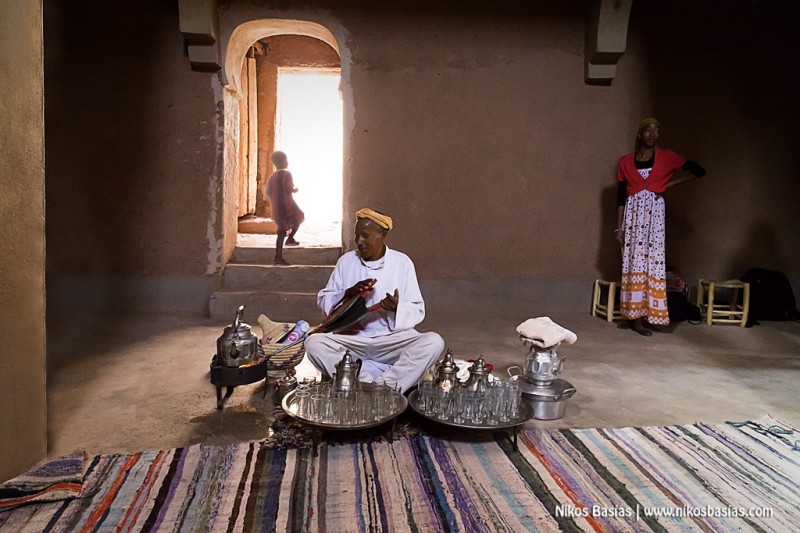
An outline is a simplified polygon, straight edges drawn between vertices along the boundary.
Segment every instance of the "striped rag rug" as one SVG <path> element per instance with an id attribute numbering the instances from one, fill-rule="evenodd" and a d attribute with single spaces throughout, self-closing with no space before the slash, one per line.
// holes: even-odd
<path id="1" fill-rule="evenodd" d="M 274 449 L 259 441 L 226 446 L 196 445 L 177 449 L 90 457 L 81 498 L 27 505 L 0 513 L 0 531 L 17 531 L 541 531 L 796 531 L 800 520 L 800 453 L 797 430 L 769 416 L 745 423 L 702 424 L 612 429 L 525 430 L 519 434 L 518 451 L 503 432 L 459 434 L 449 438 L 420 434 L 390 441 L 319 446 L 316 455 L 312 449 Z"/>

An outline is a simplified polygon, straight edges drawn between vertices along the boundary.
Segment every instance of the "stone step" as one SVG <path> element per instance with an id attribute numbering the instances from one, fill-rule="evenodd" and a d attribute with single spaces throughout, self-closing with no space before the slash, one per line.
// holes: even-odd
<path id="1" fill-rule="evenodd" d="M 223 277 L 223 281 L 225 289 L 249 289 L 278 292 L 284 291 L 293 292 L 311 292 L 316 293 L 326 285 L 334 267 L 318 265 L 294 265 L 281 267 L 269 265 L 241 264 L 231 263 L 226 266 Z"/>
<path id="2" fill-rule="evenodd" d="M 237 308 L 241 305 L 245 305 L 244 321 L 252 326 L 257 326 L 257 317 L 262 313 L 273 321 L 288 322 L 295 322 L 301 319 L 310 323 L 312 327 L 318 325 L 323 319 L 323 315 L 316 305 L 317 292 L 278 292 L 237 290 L 223 289 L 212 294 L 209 303 L 209 313 L 212 318 L 228 318 L 232 322 L 236 315 Z"/>
<path id="3" fill-rule="evenodd" d="M 334 265 L 340 256 L 342 251 L 341 247 L 285 247 L 283 255 L 288 262 L 294 265 Z M 243 247 L 237 246 L 234 250 L 231 262 L 242 264 L 256 264 L 271 265 L 274 259 L 275 247 Z"/>

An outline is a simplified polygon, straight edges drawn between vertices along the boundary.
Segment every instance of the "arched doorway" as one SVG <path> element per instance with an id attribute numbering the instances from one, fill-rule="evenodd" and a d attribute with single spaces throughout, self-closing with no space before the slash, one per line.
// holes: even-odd
<path id="1" fill-rule="evenodd" d="M 227 263 L 235 246 L 240 217 L 269 216 L 269 208 L 264 206 L 263 193 L 266 179 L 273 170 L 268 158 L 272 150 L 279 149 L 289 152 L 290 169 L 295 173 L 294 159 L 304 175 L 295 174 L 296 187 L 303 189 L 298 200 L 307 202 L 302 208 L 312 210 L 302 231 L 328 231 L 322 238 L 331 240 L 330 245 L 341 246 L 342 136 L 341 98 L 338 89 L 340 59 L 338 44 L 332 34 L 324 27 L 312 22 L 293 20 L 264 19 L 241 24 L 231 35 L 225 57 L 225 70 L 228 82 L 224 90 L 224 151 L 222 224 L 223 230 L 223 264 Z M 297 100 L 297 79 L 290 83 L 300 73 L 307 83 L 313 77 L 319 78 L 317 86 L 326 85 L 322 78 L 336 76 L 335 95 L 339 115 L 337 135 L 327 135 L 325 139 L 338 138 L 338 160 L 333 159 L 334 173 L 330 173 L 330 156 L 326 172 L 310 170 L 306 161 L 317 158 L 310 148 L 291 153 L 281 144 L 290 142 L 293 128 L 287 128 L 286 120 L 298 121 L 297 115 L 291 115 L 291 102 Z M 331 217 L 321 220 L 319 213 L 330 214 L 332 209 L 336 212 L 339 226 L 332 229 L 329 224 Z M 290 49 L 303 51 L 305 59 L 286 59 Z M 334 183 L 336 190 L 317 193 L 322 178 L 326 187 Z M 327 202 L 325 209 L 314 209 L 323 196 Z M 308 102 L 319 100 L 318 93 L 308 92 Z M 285 89 L 282 98 L 280 86 L 290 87 L 293 82 L 294 88 Z M 293 109 L 304 108 L 295 103 Z M 331 84 L 329 78 L 327 85 L 329 92 Z"/>

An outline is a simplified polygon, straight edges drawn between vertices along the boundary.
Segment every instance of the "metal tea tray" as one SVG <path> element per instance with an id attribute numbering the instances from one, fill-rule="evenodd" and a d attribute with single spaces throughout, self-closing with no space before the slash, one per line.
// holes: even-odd
<path id="1" fill-rule="evenodd" d="M 395 393 L 398 407 L 392 414 L 381 419 L 355 424 L 340 423 L 336 424 L 313 420 L 300 416 L 297 412 L 297 404 L 295 398 L 296 391 L 294 390 L 287 393 L 282 400 L 282 407 L 285 413 L 297 420 L 303 423 L 326 429 L 353 430 L 370 428 L 379 426 L 393 420 L 405 411 L 408 405 L 408 401 L 401 393 Z"/>
<path id="2" fill-rule="evenodd" d="M 408 401 L 412 409 L 418 414 L 424 418 L 440 424 L 459 428 L 483 430 L 491 430 L 513 428 L 522 424 L 533 417 L 533 409 L 529 403 L 524 401 L 520 402 L 520 411 L 519 416 L 506 422 L 500 421 L 494 425 L 483 423 L 478 424 L 471 421 L 462 423 L 457 423 L 451 420 L 443 420 L 431 415 L 426 415 L 419 406 L 418 399 L 418 390 L 413 390 L 409 396 Z"/>

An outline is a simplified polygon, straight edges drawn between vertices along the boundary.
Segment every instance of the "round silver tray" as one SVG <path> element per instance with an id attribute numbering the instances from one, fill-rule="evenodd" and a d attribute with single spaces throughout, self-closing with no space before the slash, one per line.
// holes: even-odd
<path id="1" fill-rule="evenodd" d="M 477 424 L 472 422 L 456 423 L 451 420 L 442 420 L 434 416 L 426 415 L 420 408 L 418 402 L 418 390 L 413 390 L 409 396 L 408 403 L 415 412 L 424 418 L 444 425 L 460 428 L 484 430 L 489 430 L 511 428 L 522 424 L 533 417 L 533 408 L 528 402 L 524 401 L 520 402 L 520 413 L 518 417 L 507 422 L 498 421 L 498 424 L 492 425 L 485 423 Z"/>
<path id="2" fill-rule="evenodd" d="M 326 429 L 352 430 L 369 428 L 379 426 L 394 419 L 404 412 L 408 405 L 408 401 L 402 394 L 396 393 L 396 398 L 400 400 L 398 403 L 398 407 L 395 412 L 381 419 L 355 424 L 346 424 L 342 423 L 336 424 L 313 420 L 300 416 L 297 412 L 297 405 L 295 401 L 295 392 L 294 390 L 287 393 L 282 400 L 282 407 L 285 413 L 297 420 L 303 423 Z"/>

